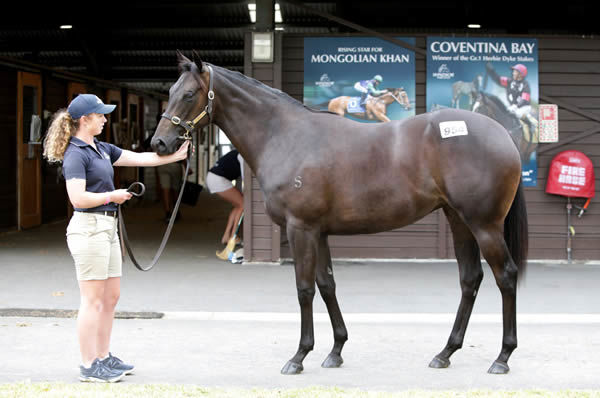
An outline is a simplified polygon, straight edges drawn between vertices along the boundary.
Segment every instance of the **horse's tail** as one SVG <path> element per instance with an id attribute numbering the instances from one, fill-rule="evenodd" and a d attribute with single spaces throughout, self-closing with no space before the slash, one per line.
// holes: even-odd
<path id="1" fill-rule="evenodd" d="M 527 263 L 528 247 L 528 223 L 526 206 L 522 178 L 510 209 L 506 217 L 504 227 L 504 235 L 507 246 L 514 262 L 518 269 L 518 279 L 521 280 L 524 276 Z"/>

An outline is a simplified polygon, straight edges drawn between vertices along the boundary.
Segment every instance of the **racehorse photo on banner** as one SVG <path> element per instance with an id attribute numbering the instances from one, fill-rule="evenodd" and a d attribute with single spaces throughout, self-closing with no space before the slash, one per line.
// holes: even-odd
<path id="1" fill-rule="evenodd" d="M 371 37 L 317 37 L 304 39 L 304 104 L 315 109 L 328 110 L 351 119 L 363 122 L 385 122 L 415 115 L 415 57 L 413 51 L 380 39 Z M 397 38 L 411 45 L 415 44 L 415 38 Z"/>
<path id="2" fill-rule="evenodd" d="M 539 92 L 537 39 L 428 37 L 427 76 L 426 86 L 427 106 L 428 111 L 443 107 L 459 108 L 481 113 L 494 119 L 509 131 L 519 150 L 522 162 L 523 184 L 527 186 L 536 186 L 537 178 L 537 166 L 536 151 L 538 143 L 538 120 Z"/>

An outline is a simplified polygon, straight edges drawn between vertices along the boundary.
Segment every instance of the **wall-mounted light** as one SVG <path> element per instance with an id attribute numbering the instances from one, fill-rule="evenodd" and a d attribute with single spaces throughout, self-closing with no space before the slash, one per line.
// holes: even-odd
<path id="1" fill-rule="evenodd" d="M 273 50 L 274 36 L 273 32 L 252 32 L 252 62 L 273 62 Z"/>
<path id="2" fill-rule="evenodd" d="M 71 29 L 74 27 L 71 25 L 60 25 L 60 29 Z"/>
<path id="3" fill-rule="evenodd" d="M 283 20 L 279 3 L 275 3 L 274 7 L 275 11 L 275 17 L 274 15 L 275 23 L 282 23 L 283 21 Z"/>
<path id="4" fill-rule="evenodd" d="M 252 2 L 248 4 L 248 10 L 251 23 L 256 23 L 256 3 Z M 275 3 L 274 6 L 274 12 L 275 10 L 274 17 L 275 23 L 283 23 L 283 20 L 279 3 Z"/>
<path id="5" fill-rule="evenodd" d="M 251 23 L 255 23 L 256 21 L 256 4 L 254 3 L 249 3 L 248 5 L 248 9 L 251 22 Z"/>
<path id="6" fill-rule="evenodd" d="M 479 24 L 468 24 L 468 28 L 473 29 L 477 29 L 481 28 L 481 25 Z"/>

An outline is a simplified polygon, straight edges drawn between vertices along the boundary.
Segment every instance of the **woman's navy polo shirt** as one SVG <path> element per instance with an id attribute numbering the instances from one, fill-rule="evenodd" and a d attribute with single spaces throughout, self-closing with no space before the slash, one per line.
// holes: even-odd
<path id="1" fill-rule="evenodd" d="M 86 192 L 103 193 L 115 190 L 113 179 L 114 177 L 113 163 L 117 161 L 122 154 L 122 150 L 114 145 L 94 139 L 97 151 L 90 145 L 80 139 L 72 136 L 64 155 L 63 166 L 63 175 L 66 181 L 74 178 L 86 180 Z M 78 211 L 110 211 L 117 210 L 117 205 L 112 202 L 106 205 L 102 205 L 92 208 L 83 209 L 75 208 Z"/>

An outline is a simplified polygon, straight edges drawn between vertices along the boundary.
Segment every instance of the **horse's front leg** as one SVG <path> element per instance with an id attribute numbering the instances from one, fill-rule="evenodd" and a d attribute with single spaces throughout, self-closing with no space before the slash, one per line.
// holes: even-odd
<path id="1" fill-rule="evenodd" d="M 348 338 L 348 334 L 336 296 L 336 286 L 333 274 L 330 252 L 326 235 L 322 235 L 319 239 L 317 270 L 317 284 L 321 295 L 326 305 L 332 325 L 334 338 L 334 345 L 331 352 L 322 364 L 323 368 L 331 368 L 340 367 L 343 362 L 341 352 L 344 345 Z"/>
<path id="2" fill-rule="evenodd" d="M 285 364 L 281 371 L 282 374 L 297 374 L 303 371 L 303 367 L 302 362 L 308 353 L 313 349 L 314 342 L 313 308 L 312 304 L 315 293 L 315 284 L 316 276 L 315 267 L 317 258 L 318 246 L 318 232 L 297 228 L 288 223 L 287 226 L 287 235 L 295 262 L 295 269 L 297 293 L 301 311 L 301 335 L 298 350 L 294 356 Z"/>

